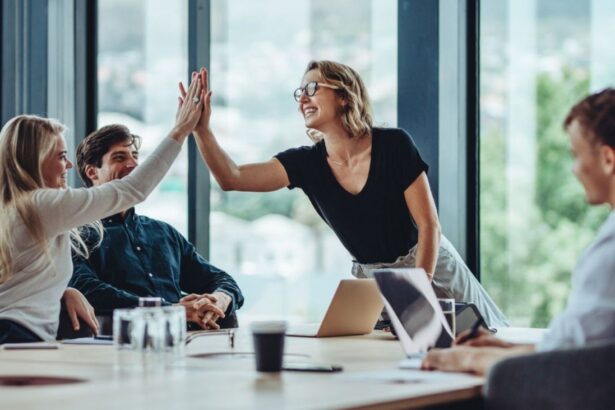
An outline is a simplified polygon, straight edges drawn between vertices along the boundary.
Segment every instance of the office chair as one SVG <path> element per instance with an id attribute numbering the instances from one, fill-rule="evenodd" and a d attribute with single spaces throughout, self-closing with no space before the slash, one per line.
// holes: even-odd
<path id="1" fill-rule="evenodd" d="M 515 409 L 615 409 L 615 341 L 580 348 L 540 353 L 507 359 L 495 365 L 490 372 L 484 391 L 486 409 Z"/>

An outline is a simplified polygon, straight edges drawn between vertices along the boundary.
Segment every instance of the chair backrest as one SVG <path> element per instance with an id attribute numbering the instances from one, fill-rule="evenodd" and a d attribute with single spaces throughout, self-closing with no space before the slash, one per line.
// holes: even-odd
<path id="1" fill-rule="evenodd" d="M 490 372 L 484 392 L 486 409 L 493 409 L 615 409 L 615 341 L 579 348 L 540 353 L 507 359 L 495 365 Z"/>

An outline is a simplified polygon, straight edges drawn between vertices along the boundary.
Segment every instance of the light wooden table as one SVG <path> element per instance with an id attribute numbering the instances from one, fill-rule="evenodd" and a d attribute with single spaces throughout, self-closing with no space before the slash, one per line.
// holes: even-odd
<path id="1" fill-rule="evenodd" d="M 469 399 L 480 396 L 483 379 L 462 374 L 447 374 L 441 378 L 430 372 L 397 370 L 397 363 L 404 358 L 400 343 L 387 334 L 378 331 L 366 336 L 318 339 L 286 337 L 286 360 L 341 364 L 345 370 L 340 373 L 312 373 L 284 372 L 272 375 L 255 372 L 251 336 L 245 330 L 239 330 L 235 346 L 232 350 L 225 335 L 201 337 L 188 345 L 186 360 L 169 366 L 118 366 L 117 350 L 110 346 L 97 346 L 61 345 L 58 350 L 9 351 L 0 349 L 0 375 L 48 375 L 81 378 L 86 382 L 59 386 L 33 387 L 0 387 L 0 408 L 25 410 L 43 408 L 47 410 L 94 409 L 178 409 L 183 408 L 250 409 L 410 408 Z"/>

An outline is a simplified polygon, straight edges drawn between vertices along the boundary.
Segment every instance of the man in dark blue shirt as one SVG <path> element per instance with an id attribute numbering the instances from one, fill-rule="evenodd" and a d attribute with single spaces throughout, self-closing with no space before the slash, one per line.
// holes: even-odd
<path id="1" fill-rule="evenodd" d="M 230 275 L 212 265 L 196 252 L 195 247 L 176 230 L 166 223 L 136 214 L 133 207 L 118 214 L 103 219 L 104 236 L 101 245 L 93 250 L 87 260 L 73 255 L 74 273 L 69 286 L 81 291 L 99 314 L 110 314 L 114 308 L 137 307 L 139 297 L 150 296 L 161 297 L 163 305 L 178 304 L 185 306 L 188 320 L 205 329 L 216 329 L 225 324 L 223 319 L 234 313 L 243 303 L 243 296 L 237 284 Z M 140 138 L 121 125 L 110 125 L 95 131 L 83 140 L 77 149 L 77 161 L 80 175 L 86 186 L 95 186 L 128 175 L 138 164 L 138 153 Z M 82 236 L 89 246 L 98 242 L 98 235 L 94 230 L 82 231 Z"/>

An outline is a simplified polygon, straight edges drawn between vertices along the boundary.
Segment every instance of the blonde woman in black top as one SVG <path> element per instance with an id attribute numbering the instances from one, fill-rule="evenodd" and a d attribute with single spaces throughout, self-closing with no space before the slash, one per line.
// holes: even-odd
<path id="1" fill-rule="evenodd" d="M 452 245 L 441 234 L 437 213 L 426 174 L 428 166 L 422 159 L 411 137 L 402 129 L 373 127 L 371 107 L 365 86 L 359 75 L 351 67 L 331 61 L 313 61 L 308 64 L 301 85 L 293 94 L 314 145 L 289 149 L 276 155 L 267 162 L 237 165 L 219 145 L 209 125 L 211 108 L 207 106 L 195 130 L 197 144 L 203 158 L 223 190 L 265 192 L 297 187 L 303 190 L 318 213 L 331 228 L 354 258 L 353 275 L 364 278 L 371 269 L 381 267 L 419 267 L 425 270 L 438 296 L 476 304 L 490 326 L 508 325 L 505 317 L 476 280 Z M 207 86 L 207 72 L 201 71 L 203 85 Z"/>

